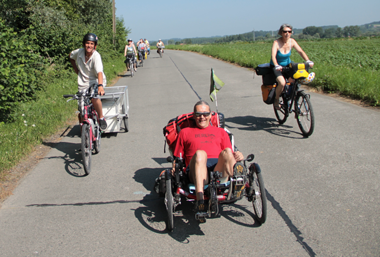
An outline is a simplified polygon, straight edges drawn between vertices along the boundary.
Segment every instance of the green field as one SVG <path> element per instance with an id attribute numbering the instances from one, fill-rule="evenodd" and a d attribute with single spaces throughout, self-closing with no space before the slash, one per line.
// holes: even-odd
<path id="1" fill-rule="evenodd" d="M 376 81 L 380 76 L 380 37 L 372 38 L 338 39 L 332 40 L 298 41 L 299 44 L 315 64 L 313 71 L 316 73 L 316 80 L 310 85 L 328 92 L 334 92 L 365 101 L 374 106 L 380 106 L 380 87 Z M 174 49 L 198 52 L 247 67 L 255 68 L 258 64 L 269 63 L 270 59 L 272 42 L 259 42 L 255 43 L 214 44 L 206 45 L 169 45 L 165 47 L 168 49 Z M 302 59 L 294 49 L 291 57 L 293 62 L 302 62 Z"/>

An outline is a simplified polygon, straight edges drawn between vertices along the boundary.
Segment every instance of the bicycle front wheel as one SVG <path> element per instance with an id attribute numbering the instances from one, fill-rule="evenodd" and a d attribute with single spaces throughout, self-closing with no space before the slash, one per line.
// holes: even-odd
<path id="1" fill-rule="evenodd" d="M 280 110 L 277 110 L 273 104 L 273 110 L 274 108 L 275 115 L 280 125 L 286 122 L 288 115 L 289 114 L 287 102 L 285 100 L 283 95 L 281 95 L 279 99 L 279 101 L 281 108 Z"/>
<path id="2" fill-rule="evenodd" d="M 298 125 L 304 137 L 308 137 L 309 136 L 313 133 L 315 120 L 313 110 L 310 99 L 308 95 L 301 91 L 297 94 L 295 104 L 295 113 Z"/>
<path id="3" fill-rule="evenodd" d="M 172 179 L 170 173 L 171 172 L 166 172 L 166 176 L 170 176 L 169 177 L 164 179 L 166 179 L 166 188 L 165 199 L 164 199 L 168 217 L 167 225 L 167 229 L 168 231 L 172 231 L 174 228 L 174 201 L 172 191 Z"/>
<path id="4" fill-rule="evenodd" d="M 252 203 L 254 211 L 255 211 L 257 221 L 261 224 L 265 223 L 267 215 L 267 201 L 265 189 L 263 179 L 262 177 L 260 168 L 258 164 L 254 163 L 251 168 L 251 172 L 249 181 L 250 185 L 253 189 Z"/>
<path id="5" fill-rule="evenodd" d="M 92 152 L 91 141 L 90 132 L 91 126 L 90 128 L 89 124 L 84 123 L 82 126 L 81 139 L 81 149 L 83 161 L 83 164 L 86 175 L 87 175 L 90 173 L 91 167 L 91 160 Z"/>

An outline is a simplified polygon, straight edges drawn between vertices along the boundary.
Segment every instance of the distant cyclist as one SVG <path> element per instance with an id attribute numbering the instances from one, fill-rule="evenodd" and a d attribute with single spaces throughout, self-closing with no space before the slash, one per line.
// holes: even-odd
<path id="1" fill-rule="evenodd" d="M 160 48 L 164 47 L 165 46 L 161 39 L 160 38 L 156 45 L 157 47 L 157 53 L 159 53 Z M 162 53 L 164 53 L 164 51 L 162 48 Z"/>
<path id="2" fill-rule="evenodd" d="M 134 64 L 134 71 L 136 71 L 136 60 L 135 56 L 137 55 L 137 52 L 134 44 L 132 40 L 133 39 L 128 39 L 128 43 L 125 47 L 124 55 L 127 59 L 126 58 L 127 67 L 128 71 L 131 67 L 129 67 L 129 59 L 132 59 L 132 63 Z"/>
<path id="3" fill-rule="evenodd" d="M 143 40 L 144 39 L 140 39 L 140 40 L 137 44 L 139 55 L 140 65 L 143 61 L 141 60 L 145 59 L 145 56 L 146 46 Z"/>
<path id="4" fill-rule="evenodd" d="M 102 60 L 100 54 L 96 51 L 96 47 L 98 42 L 98 38 L 94 33 L 89 33 L 84 36 L 82 43 L 83 48 L 77 49 L 71 52 L 69 56 L 69 59 L 75 72 L 78 76 L 78 92 L 85 92 L 88 88 L 94 84 L 98 84 L 98 95 L 104 95 L 104 88 L 102 88 L 106 86 L 106 79 L 105 75 L 103 71 L 103 67 Z M 99 123 L 102 130 L 104 130 L 107 128 L 107 124 L 104 118 L 102 110 L 102 101 L 97 97 L 91 99 L 93 105 L 98 114 L 100 119 Z M 78 120 L 81 122 L 81 116 Z"/>
<path id="5" fill-rule="evenodd" d="M 278 110 L 282 109 L 279 104 L 279 98 L 284 87 L 286 82 L 285 78 L 289 78 L 289 81 L 292 82 L 292 79 L 289 74 L 282 74 L 282 67 L 288 67 L 291 62 L 290 56 L 292 48 L 295 48 L 296 50 L 305 61 L 309 63 L 310 67 L 313 67 L 314 63 L 310 61 L 306 54 L 294 39 L 291 38 L 292 30 L 292 26 L 288 24 L 282 24 L 278 32 L 281 37 L 274 41 L 272 47 L 271 56 L 271 60 L 270 64 L 273 69 L 274 73 L 276 77 L 277 84 L 276 91 L 276 96 L 274 102 L 274 107 Z"/>
<path id="6" fill-rule="evenodd" d="M 146 39 L 144 39 L 145 44 L 146 44 L 148 55 L 150 55 L 150 45 L 148 40 Z"/>

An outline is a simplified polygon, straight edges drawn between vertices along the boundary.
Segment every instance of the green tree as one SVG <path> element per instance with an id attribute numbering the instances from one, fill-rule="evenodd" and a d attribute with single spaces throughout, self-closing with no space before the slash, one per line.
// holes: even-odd
<path id="1" fill-rule="evenodd" d="M 336 37 L 341 38 L 339 37 L 343 37 L 343 32 L 342 28 L 338 27 L 335 32 Z"/>
<path id="2" fill-rule="evenodd" d="M 323 34 L 323 28 L 321 27 L 309 26 L 309 27 L 304 28 L 302 33 L 308 35 L 313 36 L 318 33 L 319 35 Z"/>
<path id="3" fill-rule="evenodd" d="M 360 30 L 359 26 L 346 26 L 345 28 L 344 26 L 343 33 L 345 37 L 350 37 L 348 36 L 352 37 L 359 36 L 360 32 Z"/>

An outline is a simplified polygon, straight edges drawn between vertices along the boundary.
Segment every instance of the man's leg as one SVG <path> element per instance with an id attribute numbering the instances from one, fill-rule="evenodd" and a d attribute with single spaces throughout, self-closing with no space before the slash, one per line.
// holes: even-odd
<path id="1" fill-rule="evenodd" d="M 222 150 L 218 158 L 218 162 L 214 169 L 214 171 L 217 171 L 222 172 L 222 176 L 221 181 L 223 183 L 227 181 L 229 176 L 233 176 L 233 166 L 235 165 L 236 161 L 233 154 L 232 150 L 229 148 L 225 148 L 227 149 Z"/>
<path id="2" fill-rule="evenodd" d="M 204 199 L 204 185 L 208 183 L 207 161 L 207 154 L 206 152 L 202 150 L 198 150 L 194 155 L 191 160 L 189 166 L 189 177 L 191 182 L 195 184 L 196 192 L 196 197 L 198 201 Z"/>
<path id="3" fill-rule="evenodd" d="M 103 117 L 102 107 L 102 103 L 100 99 L 98 98 L 92 98 L 91 100 L 93 105 L 99 116 L 99 118 L 103 118 L 104 116 Z"/>
<path id="4" fill-rule="evenodd" d="M 102 110 L 102 103 L 100 99 L 98 98 L 92 98 L 91 100 L 93 105 L 99 116 L 99 123 L 101 130 L 105 130 L 107 128 L 107 124 L 104 118 Z"/>

